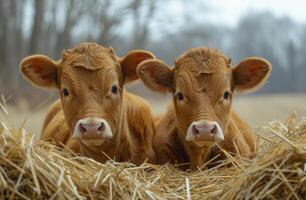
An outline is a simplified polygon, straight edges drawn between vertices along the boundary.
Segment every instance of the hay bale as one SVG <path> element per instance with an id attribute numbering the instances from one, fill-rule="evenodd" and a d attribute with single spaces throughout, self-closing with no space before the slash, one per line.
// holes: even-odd
<path id="1" fill-rule="evenodd" d="M 306 193 L 306 123 L 305 119 L 299 119 L 293 114 L 286 123 L 274 122 L 260 131 L 260 145 L 258 155 L 251 160 L 239 159 L 228 155 L 228 159 L 224 161 L 217 166 L 209 169 L 202 168 L 193 172 L 187 172 L 181 171 L 174 166 L 166 164 L 162 166 L 152 165 L 145 163 L 139 166 L 128 163 L 119 163 L 112 161 L 102 164 L 85 157 L 74 155 L 66 150 L 62 151 L 51 144 L 41 141 L 35 142 L 33 135 L 29 133 L 22 127 L 16 131 L 8 125 L 3 116 L 0 120 L 0 193 L 1 199 L 124 199 L 261 199 L 306 199 Z"/>

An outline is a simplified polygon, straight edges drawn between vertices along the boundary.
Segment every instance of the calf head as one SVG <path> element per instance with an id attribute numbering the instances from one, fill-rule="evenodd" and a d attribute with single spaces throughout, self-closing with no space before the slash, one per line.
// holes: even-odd
<path id="1" fill-rule="evenodd" d="M 142 62 L 138 67 L 137 72 L 145 84 L 153 90 L 163 92 L 169 92 L 173 94 L 173 101 L 179 130 L 187 142 L 194 144 L 199 147 L 212 145 L 219 141 L 223 141 L 228 126 L 234 91 L 245 91 L 254 90 L 264 83 L 268 77 L 271 70 L 271 66 L 269 62 L 264 59 L 255 57 L 246 58 L 234 67 L 231 66 L 230 60 L 221 53 L 216 50 L 205 48 L 196 48 L 189 50 L 175 61 L 175 65 L 172 69 L 166 64 L 160 60 L 154 59 Z"/>
<path id="2" fill-rule="evenodd" d="M 82 43 L 74 48 L 63 52 L 62 57 L 59 61 L 54 61 L 46 56 L 40 55 L 36 55 L 27 57 L 20 63 L 20 68 L 25 78 L 35 85 L 47 88 L 56 88 L 60 91 L 60 95 L 63 109 L 65 114 L 66 121 L 73 133 L 73 137 L 80 139 L 85 143 L 96 145 L 100 145 L 107 139 L 113 138 L 118 131 L 123 116 L 122 109 L 123 86 L 126 82 L 138 79 L 136 72 L 136 68 L 139 63 L 144 60 L 154 58 L 151 53 L 144 51 L 131 51 L 122 58 L 117 58 L 112 48 L 106 48 L 94 43 Z"/>

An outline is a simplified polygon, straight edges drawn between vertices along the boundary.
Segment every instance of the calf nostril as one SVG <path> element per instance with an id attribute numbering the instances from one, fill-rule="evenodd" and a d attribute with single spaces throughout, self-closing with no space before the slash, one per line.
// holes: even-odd
<path id="1" fill-rule="evenodd" d="M 84 133 L 87 131 L 85 127 L 84 127 L 82 123 L 80 123 L 79 127 L 81 132 Z"/>
<path id="2" fill-rule="evenodd" d="M 193 125 L 192 128 L 193 132 L 195 135 L 199 134 L 199 132 L 195 125 Z"/>
<path id="3" fill-rule="evenodd" d="M 213 129 L 211 129 L 210 133 L 215 134 L 217 133 L 217 125 L 215 123 L 213 126 Z"/>
<path id="4" fill-rule="evenodd" d="M 101 122 L 100 127 L 99 125 L 98 131 L 103 131 L 105 127 L 103 122 Z"/>

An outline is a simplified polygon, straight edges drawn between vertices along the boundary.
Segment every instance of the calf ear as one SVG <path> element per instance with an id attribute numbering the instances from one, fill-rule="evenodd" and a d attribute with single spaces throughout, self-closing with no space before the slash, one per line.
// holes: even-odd
<path id="1" fill-rule="evenodd" d="M 262 58 L 254 57 L 249 57 L 240 62 L 233 70 L 233 78 L 234 88 L 239 91 L 253 91 L 257 89 L 264 84 L 267 79 L 268 78 L 272 68 L 271 64 L 266 60 Z"/>
<path id="2" fill-rule="evenodd" d="M 141 50 L 133 50 L 135 51 L 131 51 L 126 55 L 123 58 L 119 59 L 121 65 L 122 71 L 124 78 L 125 82 L 133 81 L 138 79 L 138 75 L 137 75 L 136 71 L 138 64 L 145 60 L 152 59 L 156 57 L 151 53 L 147 51 Z"/>
<path id="3" fill-rule="evenodd" d="M 50 88 L 56 88 L 57 86 L 57 66 L 55 62 L 46 56 L 42 55 L 35 55 L 24 58 L 21 62 L 20 65 L 20 69 L 24 77 L 32 83 L 38 86 Z"/>
<path id="4" fill-rule="evenodd" d="M 164 92 L 173 91 L 174 89 L 173 73 L 168 65 L 161 61 L 156 59 L 151 59 L 153 60 L 148 60 L 143 62 L 138 65 L 137 71 L 138 75 L 143 82 L 147 86 L 151 89 L 155 91 Z"/>

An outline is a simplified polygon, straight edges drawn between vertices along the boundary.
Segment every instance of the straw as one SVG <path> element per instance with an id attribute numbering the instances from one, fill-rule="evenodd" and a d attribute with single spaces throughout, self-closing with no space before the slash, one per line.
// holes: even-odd
<path id="1" fill-rule="evenodd" d="M 228 158 L 215 167 L 208 169 L 204 166 L 195 171 L 180 171 L 176 165 L 167 164 L 159 166 L 146 163 L 139 166 L 129 163 L 119 163 L 111 160 L 103 164 L 79 155 L 74 155 L 67 150 L 62 150 L 47 142 L 33 140 L 33 134 L 28 132 L 22 127 L 15 131 L 11 125 L 7 123 L 4 114 L 0 119 L 0 199 L 126 199 L 240 199 L 306 199 L 306 125 L 305 118 L 299 118 L 295 115 L 291 115 L 285 122 L 275 121 L 259 130 L 259 145 L 257 155 L 250 160 L 241 158 L 225 152 Z M 1 110 L 6 110 L 2 104 Z"/>

